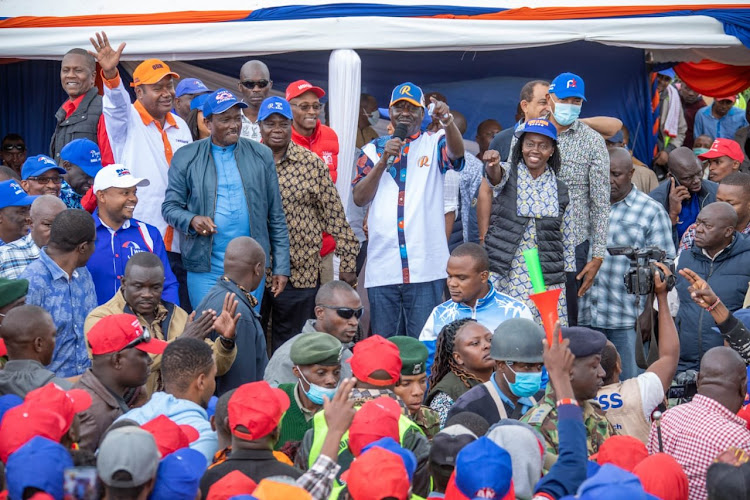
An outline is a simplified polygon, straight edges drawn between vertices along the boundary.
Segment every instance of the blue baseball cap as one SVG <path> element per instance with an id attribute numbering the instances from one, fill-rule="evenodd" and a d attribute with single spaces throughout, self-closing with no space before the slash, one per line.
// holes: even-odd
<path id="1" fill-rule="evenodd" d="M 39 489 L 49 494 L 56 500 L 63 500 L 64 469 L 73 467 L 73 461 L 69 452 L 60 444 L 40 436 L 35 436 L 9 456 L 6 465 L 6 477 L 9 497 L 15 499 L 21 499 L 25 489 L 31 487 Z"/>
<path id="2" fill-rule="evenodd" d="M 238 106 L 241 108 L 246 108 L 249 106 L 240 100 L 238 100 L 234 94 L 226 89 L 220 88 L 209 95 L 203 105 L 202 109 L 203 115 L 207 118 L 214 114 L 221 114 L 234 106 Z"/>
<path id="3" fill-rule="evenodd" d="M 516 138 L 520 138 L 524 134 L 528 132 L 535 133 L 549 137 L 554 141 L 557 141 L 557 129 L 551 122 L 545 119 L 533 119 L 527 121 L 522 124 L 515 130 L 514 134 Z"/>
<path id="4" fill-rule="evenodd" d="M 198 94 L 209 93 L 210 91 L 204 83 L 200 80 L 196 78 L 186 78 L 181 80 L 177 85 L 175 91 L 175 97 L 180 97 L 187 94 Z"/>
<path id="5" fill-rule="evenodd" d="M 606 140 L 606 142 L 613 143 L 624 143 L 624 135 L 621 129 L 616 134 Z"/>
<path id="6" fill-rule="evenodd" d="M 191 111 L 195 109 L 198 109 L 202 111 L 203 106 L 208 98 L 210 94 L 202 94 L 193 98 L 191 102 L 190 107 Z"/>
<path id="7" fill-rule="evenodd" d="M 512 488 L 512 462 L 509 453 L 487 437 L 483 436 L 465 446 L 457 455 L 455 470 L 455 483 L 460 492 L 470 499 L 503 499 Z"/>
<path id="8" fill-rule="evenodd" d="M 207 467 L 207 462 L 205 456 L 197 450 L 189 448 L 182 448 L 166 456 L 160 461 L 156 476 L 155 486 L 148 500 L 194 500 L 198 491 L 201 478 Z"/>
<path id="9" fill-rule="evenodd" d="M 673 80 L 676 76 L 675 72 L 673 68 L 664 68 L 666 69 L 659 70 L 658 69 L 657 74 L 663 75 L 668 77 Z"/>
<path id="10" fill-rule="evenodd" d="M 273 96 L 265 99 L 261 104 L 258 115 L 258 120 L 263 121 L 271 115 L 275 113 L 279 114 L 288 119 L 292 119 L 293 116 L 290 103 L 286 100 L 277 96 Z"/>
<path id="11" fill-rule="evenodd" d="M 418 107 L 425 107 L 424 94 L 421 88 L 413 83 L 409 82 L 405 82 L 395 87 L 392 94 L 389 107 L 400 101 L 406 101 Z"/>
<path id="12" fill-rule="evenodd" d="M 611 500 L 658 500 L 658 498 L 646 492 L 637 476 L 609 463 L 601 466 L 595 474 L 581 484 L 575 497 L 571 495 L 560 498 L 563 500 L 596 500 L 604 498 Z"/>
<path id="13" fill-rule="evenodd" d="M 23 399 L 19 396 L 15 394 L 6 394 L 0 397 L 0 422 L 3 416 L 6 411 L 19 405 L 23 403 Z"/>
<path id="14" fill-rule="evenodd" d="M 30 177 L 36 176 L 53 169 L 57 171 L 62 175 L 66 173 L 65 169 L 57 165 L 53 159 L 45 155 L 38 155 L 36 156 L 28 157 L 22 167 L 21 176 L 23 180 L 27 180 Z"/>
<path id="15" fill-rule="evenodd" d="M 362 449 L 362 453 L 364 453 L 370 449 L 376 447 L 382 448 L 400 456 L 409 477 L 409 481 L 412 482 L 414 473 L 417 467 L 417 461 L 414 453 L 409 450 L 404 448 L 391 437 L 384 437 L 367 445 Z"/>
<path id="16" fill-rule="evenodd" d="M 549 93 L 554 94 L 560 99 L 564 99 L 570 97 L 575 97 L 583 99 L 585 102 L 585 87 L 583 79 L 579 76 L 572 73 L 562 73 L 553 80 L 549 88 Z"/>
<path id="17" fill-rule="evenodd" d="M 73 140 L 64 146 L 60 153 L 61 159 L 69 162 L 81 168 L 85 173 L 91 177 L 95 177 L 98 172 L 102 167 L 100 149 L 96 143 L 86 138 L 82 138 Z"/>
<path id="18" fill-rule="evenodd" d="M 16 181 L 11 179 L 0 183 L 0 209 L 15 206 L 30 206 L 38 196 L 34 196 L 28 195 Z"/>

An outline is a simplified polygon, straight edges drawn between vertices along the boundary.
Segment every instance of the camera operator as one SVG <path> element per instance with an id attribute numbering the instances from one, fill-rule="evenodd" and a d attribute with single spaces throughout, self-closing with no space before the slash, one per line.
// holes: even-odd
<path id="1" fill-rule="evenodd" d="M 657 247 L 665 251 L 667 258 L 674 259 L 675 253 L 672 237 L 672 227 L 666 210 L 651 197 L 635 188 L 632 183 L 633 167 L 631 154 L 625 148 L 614 148 L 609 151 L 610 165 L 610 209 L 607 247 L 617 246 L 638 248 Z M 600 331 L 614 344 L 621 358 L 622 380 L 638 375 L 635 350 L 636 338 L 635 324 L 646 303 L 646 296 L 631 295 L 626 288 L 623 278 L 630 268 L 630 259 L 625 256 L 608 256 L 603 262 L 590 291 L 580 299 L 578 323 Z"/>
<path id="2" fill-rule="evenodd" d="M 744 322 L 750 320 L 750 309 L 740 309 L 735 316 L 721 301 L 705 280 L 689 269 L 680 269 L 679 274 L 689 282 L 688 290 L 693 301 L 700 307 L 709 311 L 718 328 L 723 339 L 729 346 L 740 354 L 746 364 L 750 364 L 750 332 Z M 714 303 L 715 307 L 711 308 Z"/>
<path id="3" fill-rule="evenodd" d="M 676 328 L 667 304 L 668 289 L 667 284 L 668 277 L 672 274 L 667 266 L 661 263 L 654 263 L 666 275 L 663 280 L 658 272 L 654 273 L 654 292 L 659 305 L 658 325 L 659 337 L 659 359 L 651 365 L 645 373 L 624 381 L 620 381 L 621 359 L 612 343 L 608 342 L 602 353 L 601 365 L 605 371 L 604 386 L 599 389 L 597 399 L 601 407 L 606 413 L 607 418 L 619 434 L 632 436 L 646 443 L 648 439 L 652 413 L 663 400 L 675 374 L 679 357 L 680 347 Z"/>
<path id="4" fill-rule="evenodd" d="M 711 348 L 723 345 L 723 337 L 713 329 L 717 326 L 712 314 L 722 303 L 729 312 L 741 309 L 750 278 L 750 240 L 735 231 L 738 216 L 732 206 L 724 202 L 715 202 L 702 209 L 696 220 L 696 234 L 694 247 L 681 253 L 677 266 L 680 275 L 677 279 L 676 289 L 680 302 L 676 320 L 681 348 L 678 372 L 698 369 L 701 358 Z M 681 271 L 687 269 L 692 270 L 695 277 L 705 280 L 714 292 L 713 302 L 704 306 L 693 299 L 693 280 L 687 278 Z"/>

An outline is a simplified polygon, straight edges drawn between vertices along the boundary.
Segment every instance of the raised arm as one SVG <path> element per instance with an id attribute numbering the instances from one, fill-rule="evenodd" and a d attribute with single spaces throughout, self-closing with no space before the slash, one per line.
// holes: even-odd
<path id="1" fill-rule="evenodd" d="M 668 267 L 660 263 L 655 263 L 665 275 L 664 281 L 658 272 L 655 273 L 655 284 L 654 289 L 658 305 L 659 355 L 659 359 L 650 366 L 647 371 L 652 372 L 658 376 L 663 386 L 665 393 L 670 387 L 678 365 L 680 349 L 678 333 L 673 319 L 670 313 L 668 303 L 667 278 L 672 275 Z"/>

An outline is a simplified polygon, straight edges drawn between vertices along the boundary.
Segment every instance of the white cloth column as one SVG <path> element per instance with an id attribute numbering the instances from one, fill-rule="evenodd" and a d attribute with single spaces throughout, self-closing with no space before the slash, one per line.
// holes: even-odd
<path id="1" fill-rule="evenodd" d="M 333 50 L 329 60 L 329 80 L 328 84 L 330 125 L 338 135 L 339 145 L 337 187 L 343 206 L 348 208 L 348 203 L 351 196 L 351 184 L 354 170 L 356 134 L 360 104 L 361 82 L 361 59 L 354 50 L 345 49 Z"/>

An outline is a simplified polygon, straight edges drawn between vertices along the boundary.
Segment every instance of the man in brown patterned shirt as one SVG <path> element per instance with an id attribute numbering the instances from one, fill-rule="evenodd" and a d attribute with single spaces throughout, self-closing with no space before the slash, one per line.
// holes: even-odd
<path id="1" fill-rule="evenodd" d="M 289 231 L 291 275 L 288 285 L 282 293 L 274 298 L 270 293 L 264 298 L 263 313 L 264 323 L 271 319 L 271 341 L 273 350 L 301 331 L 306 320 L 314 317 L 315 297 L 318 289 L 321 260 L 322 230 L 334 236 L 337 253 L 341 260 L 340 279 L 351 284 L 356 282 L 355 270 L 359 244 L 347 221 L 343 207 L 326 165 L 316 154 L 291 141 L 291 128 L 292 112 L 289 102 L 279 97 L 270 97 L 262 103 L 259 116 L 262 141 L 272 150 L 276 165 L 282 201 Z"/>

